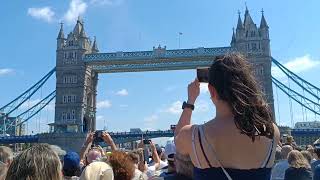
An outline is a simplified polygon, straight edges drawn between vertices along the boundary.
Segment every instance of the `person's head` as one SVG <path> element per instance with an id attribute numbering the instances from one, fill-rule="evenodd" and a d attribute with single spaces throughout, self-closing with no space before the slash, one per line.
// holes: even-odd
<path id="1" fill-rule="evenodd" d="M 284 145 L 281 150 L 281 155 L 282 159 L 287 159 L 288 158 L 288 154 L 293 150 L 293 147 L 289 145 Z"/>
<path id="2" fill-rule="evenodd" d="M 305 150 L 301 151 L 302 154 L 308 162 L 310 165 L 312 160 L 312 155 L 309 151 Z"/>
<path id="3" fill-rule="evenodd" d="M 183 175 L 192 179 L 193 179 L 193 172 L 194 166 L 190 158 L 191 157 L 187 155 L 183 155 L 177 152 L 175 155 L 175 160 L 176 172 L 179 174 Z"/>
<path id="4" fill-rule="evenodd" d="M 107 163 L 103 162 L 94 162 L 86 166 L 80 177 L 80 180 L 113 180 L 114 178 L 113 170 L 112 169 Z"/>
<path id="5" fill-rule="evenodd" d="M 217 113 L 223 113 L 230 112 L 234 118 L 235 124 L 240 131 L 250 137 L 254 141 L 257 135 L 273 138 L 274 133 L 272 112 L 265 100 L 262 92 L 252 73 L 251 67 L 247 59 L 245 59 L 241 54 L 230 54 L 222 57 L 218 57 L 211 66 L 209 72 L 209 84 L 208 86 L 212 101 L 217 106 Z"/>
<path id="6" fill-rule="evenodd" d="M 13 159 L 13 154 L 12 150 L 8 147 L 4 146 L 0 146 L 0 179 L 4 179 L 5 175 L 6 177 L 7 170 L 11 163 Z"/>
<path id="7" fill-rule="evenodd" d="M 61 164 L 57 154 L 51 149 L 49 145 L 45 144 L 37 144 L 20 153 L 19 155 L 14 158 L 9 168 L 7 173 L 6 180 L 62 180 L 61 168 Z"/>
<path id="8" fill-rule="evenodd" d="M 140 156 L 138 152 L 139 151 L 132 151 L 128 153 L 128 155 L 131 161 L 136 165 L 140 162 Z"/>
<path id="9" fill-rule="evenodd" d="M 314 143 L 314 152 L 319 160 L 320 158 L 320 143 L 316 143 L 315 145 Z"/>
<path id="10" fill-rule="evenodd" d="M 293 136 L 287 136 L 286 141 L 288 144 L 292 144 L 294 141 Z"/>
<path id="11" fill-rule="evenodd" d="M 79 176 L 80 174 L 80 159 L 79 155 L 75 152 L 69 152 L 64 156 L 63 167 L 63 175 L 69 177 L 75 176 Z"/>
<path id="12" fill-rule="evenodd" d="M 164 153 L 165 153 L 168 163 L 168 165 L 171 169 L 175 171 L 176 170 L 175 165 L 175 160 L 176 148 L 174 143 L 172 142 L 170 142 L 166 144 Z"/>
<path id="13" fill-rule="evenodd" d="M 101 152 L 99 151 L 101 150 L 95 149 L 90 149 L 86 156 L 87 165 L 91 163 L 96 160 L 100 159 L 102 156 Z"/>
<path id="14" fill-rule="evenodd" d="M 296 150 L 292 150 L 288 155 L 288 162 L 290 167 L 297 168 L 310 168 L 310 165 L 307 160 L 303 155 L 302 153 Z"/>
<path id="15" fill-rule="evenodd" d="M 109 158 L 109 162 L 113 170 L 114 175 L 115 179 L 127 180 L 131 180 L 134 176 L 135 167 L 134 164 L 130 158 L 125 152 L 117 151 L 113 151 L 110 156 Z"/>

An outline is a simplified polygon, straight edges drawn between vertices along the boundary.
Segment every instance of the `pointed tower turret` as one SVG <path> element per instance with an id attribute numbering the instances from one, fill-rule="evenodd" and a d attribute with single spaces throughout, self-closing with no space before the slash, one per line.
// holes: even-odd
<path id="1" fill-rule="evenodd" d="M 80 33 L 80 37 L 83 38 L 87 38 L 87 36 L 84 29 L 84 25 L 82 22 L 82 27 Z"/>
<path id="2" fill-rule="evenodd" d="M 231 46 L 234 46 L 236 42 L 236 40 L 234 28 L 233 29 L 232 39 L 231 42 Z"/>
<path id="3" fill-rule="evenodd" d="M 79 16 L 76 24 L 74 28 L 73 33 L 75 36 L 80 36 L 81 30 L 82 30 L 82 26 L 83 26 L 81 17 Z"/>
<path id="4" fill-rule="evenodd" d="M 98 53 L 99 51 L 98 46 L 97 48 L 96 36 L 94 36 L 94 41 L 92 47 L 92 51 L 91 49 L 92 53 Z"/>
<path id="5" fill-rule="evenodd" d="M 260 28 L 269 28 L 266 21 L 264 15 L 264 13 L 263 8 L 261 12 L 262 14 L 260 25 Z"/>
<path id="6" fill-rule="evenodd" d="M 248 9 L 246 5 L 245 15 L 244 20 L 244 27 L 246 28 L 252 25 L 254 25 L 254 23 L 251 17 Z"/>
<path id="7" fill-rule="evenodd" d="M 61 25 L 59 33 L 57 39 L 57 49 L 59 49 L 63 48 L 65 44 L 65 40 L 63 28 L 63 23 L 61 23 Z"/>
<path id="8" fill-rule="evenodd" d="M 237 30 L 243 29 L 244 27 L 241 19 L 240 12 L 239 10 L 238 13 L 238 19 L 237 26 Z"/>

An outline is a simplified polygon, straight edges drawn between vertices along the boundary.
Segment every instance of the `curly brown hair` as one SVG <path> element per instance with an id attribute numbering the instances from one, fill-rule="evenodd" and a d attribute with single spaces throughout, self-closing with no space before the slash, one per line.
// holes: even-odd
<path id="1" fill-rule="evenodd" d="M 228 54 L 222 57 L 217 57 L 217 58 L 210 68 L 209 75 L 209 84 L 213 86 L 216 90 L 220 99 L 228 103 L 234 115 L 234 120 L 235 124 L 240 131 L 250 137 L 254 141 L 256 136 L 264 136 L 272 139 L 274 135 L 273 118 L 271 111 L 260 88 L 253 75 L 251 66 L 246 58 L 240 54 L 236 53 Z"/>
<path id="2" fill-rule="evenodd" d="M 115 151 L 113 152 L 112 152 L 109 158 L 109 162 L 113 169 L 114 175 L 114 179 L 117 180 L 130 180 L 134 177 L 134 173 L 135 169 L 134 164 L 131 160 L 130 156 L 124 152 L 119 151 Z"/>

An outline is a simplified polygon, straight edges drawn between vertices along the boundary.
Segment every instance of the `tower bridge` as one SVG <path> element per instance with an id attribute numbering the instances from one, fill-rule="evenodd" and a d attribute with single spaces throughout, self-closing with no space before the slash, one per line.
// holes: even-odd
<path id="1" fill-rule="evenodd" d="M 247 8 L 244 15 L 244 20 L 243 22 L 239 13 L 236 29 L 233 29 L 230 45 L 223 47 L 214 47 L 212 48 L 200 47 L 188 49 L 169 49 L 165 46 L 154 47 L 149 51 L 120 52 L 100 53 L 96 37 L 92 42 L 86 33 L 83 21 L 78 19 L 75 26 L 72 31 L 65 36 L 62 23 L 57 39 L 56 60 L 56 67 L 52 70 L 38 82 L 18 97 L 6 105 L 0 108 L 0 122 L 4 122 L 0 127 L 2 134 L 6 134 L 7 129 L 20 126 L 42 110 L 55 96 L 55 111 L 54 122 L 49 124 L 51 133 L 47 134 L 39 134 L 35 136 L 15 137 L 0 137 L 0 143 L 25 142 L 46 142 L 58 145 L 67 150 L 79 150 L 87 132 L 96 130 L 96 99 L 97 93 L 98 75 L 102 73 L 110 73 L 175 70 L 190 69 L 195 69 L 199 67 L 206 67 L 210 66 L 216 57 L 232 52 L 238 52 L 244 55 L 253 66 L 255 76 L 264 94 L 268 104 L 269 104 L 274 113 L 274 103 L 272 82 L 278 88 L 304 108 L 316 115 L 320 115 L 319 109 L 320 109 L 319 97 L 320 89 L 295 74 L 282 65 L 271 56 L 269 32 L 269 27 L 262 11 L 259 28 L 253 21 Z M 12 114 L 40 88 L 55 71 L 56 78 L 56 89 L 43 100 L 20 115 L 17 116 L 19 123 L 6 123 L 8 117 Z M 271 75 L 271 68 L 272 62 L 291 80 L 299 86 L 304 93 L 292 89 L 279 81 Z M 123 134 L 111 134 L 121 142 L 135 140 L 142 135 L 125 133 Z M 149 134 L 152 138 L 173 135 L 172 131 L 160 131 Z"/>

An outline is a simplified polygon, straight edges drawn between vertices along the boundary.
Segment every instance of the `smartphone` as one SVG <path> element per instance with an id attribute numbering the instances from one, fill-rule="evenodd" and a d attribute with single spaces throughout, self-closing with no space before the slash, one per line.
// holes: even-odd
<path id="1" fill-rule="evenodd" d="M 147 145 L 151 143 L 151 140 L 149 139 L 144 139 L 143 142 L 143 144 Z"/>
<path id="2" fill-rule="evenodd" d="M 102 135 L 102 131 L 95 131 L 94 138 L 94 142 L 103 142 Z"/>
<path id="3" fill-rule="evenodd" d="M 197 78 L 199 82 L 209 83 L 208 82 L 209 78 L 208 73 L 209 75 L 209 68 L 205 67 L 207 68 L 197 68 Z"/>

